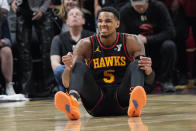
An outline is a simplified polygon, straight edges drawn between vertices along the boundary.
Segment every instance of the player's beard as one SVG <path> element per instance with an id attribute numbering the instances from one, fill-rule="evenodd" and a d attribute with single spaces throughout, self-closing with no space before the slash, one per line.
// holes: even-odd
<path id="1" fill-rule="evenodd" d="M 111 34 L 101 34 L 99 35 L 103 38 L 108 38 Z"/>
<path id="2" fill-rule="evenodd" d="M 108 35 L 101 35 L 102 38 L 108 38 L 110 36 Z"/>

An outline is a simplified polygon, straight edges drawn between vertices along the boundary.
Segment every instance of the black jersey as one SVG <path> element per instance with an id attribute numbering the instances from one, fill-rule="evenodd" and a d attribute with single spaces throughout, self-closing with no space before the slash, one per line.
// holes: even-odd
<path id="1" fill-rule="evenodd" d="M 133 57 L 129 56 L 127 51 L 125 39 L 125 34 L 123 33 L 117 33 L 116 41 L 110 46 L 104 46 L 102 42 L 101 44 L 100 38 L 98 34 L 90 37 L 92 46 L 92 55 L 91 59 L 88 64 L 88 66 L 90 69 L 98 85 L 100 85 L 101 88 L 110 87 L 117 87 L 119 86 L 121 82 L 127 67 L 130 62 L 133 61 Z"/>

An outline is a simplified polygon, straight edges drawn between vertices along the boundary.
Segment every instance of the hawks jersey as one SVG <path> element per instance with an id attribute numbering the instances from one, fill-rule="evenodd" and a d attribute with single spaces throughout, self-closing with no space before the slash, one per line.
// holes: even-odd
<path id="1" fill-rule="evenodd" d="M 102 43 L 98 34 L 90 37 L 92 46 L 92 54 L 91 59 L 88 64 L 88 66 L 93 74 L 94 77 L 99 86 L 100 84 L 101 86 L 102 87 L 115 87 L 119 86 L 122 80 L 127 67 L 132 60 L 133 62 L 133 57 L 129 56 L 127 51 L 125 39 L 125 34 L 123 33 L 117 33 L 116 41 L 110 46 L 104 46 L 104 44 Z"/>

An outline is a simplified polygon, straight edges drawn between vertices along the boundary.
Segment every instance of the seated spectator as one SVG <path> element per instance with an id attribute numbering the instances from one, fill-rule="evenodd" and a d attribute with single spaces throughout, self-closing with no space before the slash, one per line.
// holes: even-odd
<path id="1" fill-rule="evenodd" d="M 164 3 L 168 9 L 173 20 L 175 28 L 176 33 L 175 40 L 176 47 L 177 51 L 176 68 L 175 68 L 174 83 L 177 86 L 186 86 L 188 83 L 188 72 L 187 68 L 188 66 L 186 60 L 187 62 L 186 47 L 186 41 L 188 34 L 187 25 L 185 21 L 186 17 L 184 15 L 183 9 L 180 5 L 179 1 L 182 1 L 180 0 L 158 0 Z"/>
<path id="2" fill-rule="evenodd" d="M 192 31 L 192 35 L 195 42 L 196 40 L 196 2 L 195 0 L 176 0 L 176 4 L 174 9 L 178 10 L 177 11 L 176 15 L 175 13 L 174 21 L 176 26 L 177 38 L 176 38 L 178 49 L 179 61 L 178 66 L 182 67 L 180 66 L 186 65 L 186 60 L 190 60 L 192 56 L 188 54 L 186 54 L 185 50 L 186 48 L 186 40 L 188 39 L 189 35 L 189 30 L 191 27 Z M 194 79 L 196 79 L 196 68 L 193 68 L 193 71 L 188 73 L 188 78 L 189 80 Z M 193 67 L 195 67 L 196 65 L 196 51 L 192 51 L 194 52 L 192 53 L 194 58 Z M 187 66 L 188 70 L 186 69 L 184 70 L 186 71 L 190 70 L 190 68 L 189 63 Z M 182 72 L 183 68 L 180 68 L 181 70 Z M 181 58 L 182 56 L 182 60 Z M 187 59 L 186 57 L 187 56 Z"/>
<path id="3" fill-rule="evenodd" d="M 13 57 L 11 48 L 11 44 L 9 30 L 7 18 L 6 16 L 8 12 L 9 8 L 7 1 L 4 1 L 0 0 L 0 34 L 0 62 L 1 72 L 5 80 L 5 93 L 8 95 L 14 95 L 15 93 L 13 86 Z"/>
<path id="4" fill-rule="evenodd" d="M 55 22 L 60 31 L 57 31 L 57 33 L 60 32 L 58 33 L 63 32 L 65 32 L 69 30 L 69 28 L 65 21 L 66 21 L 67 17 L 67 13 L 72 7 L 76 6 L 80 8 L 81 8 L 81 9 L 84 14 L 85 19 L 86 21 L 84 25 L 83 24 L 85 30 L 86 29 L 91 31 L 95 31 L 94 18 L 93 14 L 88 10 L 82 7 L 80 1 L 81 0 L 62 0 L 62 1 L 61 5 L 57 6 L 53 6 L 53 12 L 56 17 L 55 18 Z"/>
<path id="5" fill-rule="evenodd" d="M 164 92 L 172 91 L 175 91 L 175 87 L 173 86 L 173 82 L 172 78 L 173 74 L 172 72 L 174 71 L 176 58 L 176 48 L 175 43 L 171 40 L 173 40 L 175 36 L 175 32 L 171 17 L 170 16 L 167 9 L 161 2 L 154 0 L 131 0 L 131 3 L 128 4 L 123 7 L 121 11 L 121 24 L 120 31 L 133 34 L 139 34 L 139 37 L 145 45 L 146 55 L 152 58 L 153 64 L 152 62 L 152 67 L 154 68 L 156 75 L 156 80 L 158 80 Z"/>
<path id="6" fill-rule="evenodd" d="M 62 83 L 62 79 L 61 79 L 63 71 L 64 71 L 65 67 L 66 66 L 62 64 L 61 57 L 68 54 L 68 52 L 72 52 L 74 47 L 78 41 L 82 38 L 88 37 L 94 33 L 91 32 L 83 29 L 83 25 L 85 24 L 85 19 L 84 19 L 82 11 L 77 7 L 72 7 L 68 12 L 68 13 L 66 21 L 67 26 L 68 24 L 69 30 L 68 32 L 64 32 L 54 37 L 52 41 L 51 49 L 50 53 L 51 65 L 54 72 L 54 75 L 60 91 L 64 91 L 65 93 L 65 89 Z"/>
<path id="7" fill-rule="evenodd" d="M 194 70 L 190 72 L 190 66 L 191 66 L 195 67 L 196 61 L 196 51 L 192 50 L 194 51 L 191 53 L 186 51 L 186 41 L 189 36 L 190 36 L 189 33 L 190 28 L 192 29 L 193 37 L 194 41 L 196 41 L 196 7 L 196 1 L 194 0 L 159 0 L 161 1 L 167 6 L 169 10 L 171 15 L 173 16 L 173 20 L 176 30 L 176 36 L 175 41 L 177 48 L 177 62 L 176 66 L 177 70 L 176 81 L 176 85 L 183 86 L 187 85 L 189 81 L 188 82 L 188 78 L 190 80 L 196 78 L 196 70 Z M 190 64 L 189 61 L 193 57 L 195 57 L 195 63 Z M 187 62 L 188 60 L 188 64 Z"/>

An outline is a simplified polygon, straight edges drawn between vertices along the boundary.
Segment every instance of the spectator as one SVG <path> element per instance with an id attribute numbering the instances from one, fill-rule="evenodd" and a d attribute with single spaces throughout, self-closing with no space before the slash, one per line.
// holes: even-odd
<path id="1" fill-rule="evenodd" d="M 188 78 L 191 79 L 195 77 L 196 77 L 196 72 L 189 72 L 190 74 L 188 77 L 187 70 L 189 66 L 188 64 L 187 66 L 187 56 L 189 60 L 190 59 L 192 58 L 189 58 L 189 54 L 186 54 L 186 41 L 189 35 L 189 30 L 191 27 L 192 25 L 192 30 L 194 38 L 195 41 L 196 39 L 196 12 L 196 1 L 194 0 L 159 0 L 165 3 L 172 14 L 174 23 L 176 30 L 176 36 L 175 40 L 177 47 L 178 56 L 177 63 L 177 70 L 178 68 L 177 77 L 177 85 L 184 85 L 188 83 Z M 195 65 L 194 63 L 193 68 Z M 196 58 L 196 53 L 195 56 Z M 188 69 L 191 70 L 193 69 Z"/>
<path id="2" fill-rule="evenodd" d="M 165 92 L 170 91 L 175 91 L 175 87 L 173 85 L 172 73 L 174 69 L 175 65 L 176 57 L 176 48 L 174 43 L 172 40 L 174 39 L 175 33 L 174 27 L 170 16 L 167 9 L 161 2 L 152 0 L 131 0 L 131 3 L 128 4 L 123 7 L 121 11 L 121 24 L 120 31 L 133 34 L 139 34 L 139 38 L 142 40 L 145 45 L 146 52 L 147 56 L 151 57 L 153 62 L 152 65 L 155 71 L 157 77 L 155 78 L 159 81 L 162 88 Z"/>
<path id="3" fill-rule="evenodd" d="M 168 9 L 173 20 L 176 32 L 176 36 L 174 40 L 175 40 L 177 51 L 176 68 L 175 74 L 174 77 L 174 84 L 177 85 L 186 85 L 188 82 L 187 65 L 186 52 L 186 48 L 185 44 L 186 38 L 185 34 L 188 34 L 184 32 L 186 31 L 184 30 L 180 30 L 183 29 L 182 25 L 184 25 L 184 17 L 181 21 L 183 14 L 182 8 L 178 8 L 179 5 L 178 0 L 158 0 L 164 3 Z"/>
<path id="4" fill-rule="evenodd" d="M 90 11 L 86 9 L 81 6 L 80 0 L 63 0 L 60 6 L 53 6 L 53 11 L 56 16 L 56 18 L 55 22 L 58 27 L 61 30 L 56 32 L 59 33 L 57 32 L 61 33 L 59 32 L 65 32 L 69 30 L 68 25 L 66 25 L 67 13 L 69 10 L 71 8 L 75 6 L 79 7 L 83 11 L 84 15 L 86 21 L 84 25 L 84 29 L 90 30 L 91 31 L 95 31 L 94 19 L 93 15 Z"/>
<path id="5" fill-rule="evenodd" d="M 66 22 L 69 28 L 69 30 L 68 32 L 64 32 L 58 35 L 53 38 L 51 47 L 50 56 L 52 68 L 54 72 L 54 75 L 60 91 L 61 91 L 65 92 L 65 88 L 62 83 L 62 74 L 65 68 L 65 64 L 64 66 L 61 59 L 62 56 L 67 55 L 68 52 L 72 52 L 74 47 L 78 41 L 82 38 L 88 37 L 89 36 L 93 34 L 93 33 L 83 29 L 83 26 L 85 22 L 84 15 L 81 10 L 77 7 L 72 7 L 68 12 Z"/>
<path id="6" fill-rule="evenodd" d="M 174 18 L 174 22 L 176 25 L 177 37 L 178 43 L 176 44 L 182 45 L 178 47 L 179 53 L 177 54 L 181 55 L 179 57 L 181 63 L 178 63 L 178 65 L 185 65 L 185 62 L 187 61 L 183 61 L 181 60 L 186 60 L 184 57 L 187 55 L 184 52 L 186 45 L 186 41 L 189 35 L 189 31 L 190 27 L 192 27 L 192 31 L 194 40 L 196 41 L 196 6 L 196 1 L 194 0 L 173 0 L 177 2 L 175 2 L 175 6 L 173 6 L 173 10 L 177 12 L 176 13 Z M 196 78 L 196 70 L 194 70 L 192 75 L 192 73 L 191 72 L 189 79 Z M 194 51 L 194 63 L 193 67 L 195 67 L 196 65 L 196 51 Z M 181 59 L 181 57 L 183 58 L 185 59 Z M 185 56 L 181 56 L 184 55 L 185 54 Z M 186 68 L 185 70 L 187 71 Z M 182 51 L 182 55 L 181 53 Z M 183 70 L 182 68 L 181 70 Z"/>
<path id="7" fill-rule="evenodd" d="M 51 41 L 54 34 L 53 33 L 53 28 L 51 20 L 51 13 L 49 9 L 49 4 L 50 0 L 9 0 L 9 4 L 10 3 L 13 10 L 17 15 L 17 30 L 16 35 L 18 52 L 19 54 L 19 59 L 21 70 L 21 76 L 22 88 L 25 94 L 30 94 L 29 88 L 31 87 L 32 75 L 32 60 L 31 51 L 32 31 L 32 27 L 34 27 L 36 35 L 38 39 L 40 45 L 42 61 L 42 71 L 44 72 L 40 72 L 41 77 L 42 81 L 41 85 L 42 89 L 48 92 L 53 84 L 53 78 L 52 71 L 50 63 L 50 51 Z"/>
<path id="8" fill-rule="evenodd" d="M 9 30 L 7 18 L 7 15 L 9 8 L 8 4 L 6 0 L 0 0 L 0 60 L 1 66 L 0 64 L 1 70 L 1 72 L 5 80 L 5 93 L 8 95 L 14 95 L 15 93 L 15 91 L 13 87 L 13 57 L 11 48 L 11 44 Z"/>

